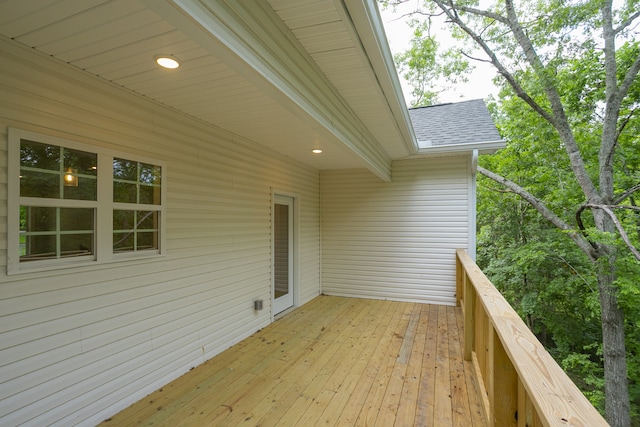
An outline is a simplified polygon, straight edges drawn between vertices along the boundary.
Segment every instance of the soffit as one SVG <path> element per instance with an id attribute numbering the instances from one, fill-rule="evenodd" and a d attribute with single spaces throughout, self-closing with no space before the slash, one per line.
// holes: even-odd
<path id="1" fill-rule="evenodd" d="M 369 20 L 379 20 L 375 2 L 345 2 L 338 0 L 302 0 L 293 2 L 289 0 L 268 0 L 275 11 L 297 38 L 304 48 L 348 103 L 356 108 L 358 115 L 377 138 L 384 142 L 385 148 L 393 160 L 416 153 L 414 145 L 415 137 L 408 117 L 400 117 L 406 110 L 400 87 L 390 87 L 395 83 L 399 85 L 395 68 L 385 71 L 382 57 L 385 49 L 389 55 L 386 36 L 382 27 L 378 28 Z M 369 13 L 376 16 L 371 16 L 365 11 L 367 4 L 374 4 Z M 402 105 L 392 105 L 399 101 Z M 394 74 L 385 76 L 386 72 Z M 394 119 L 394 106 L 396 115 Z"/>
<path id="2" fill-rule="evenodd" d="M 73 1 L 39 0 L 8 0 L 0 3 L 0 34 L 94 75 L 216 126 L 256 142 L 318 169 L 366 167 L 384 179 L 391 159 L 408 155 L 407 143 L 398 123 L 385 100 L 384 94 L 345 9 L 332 0 L 274 0 L 267 3 L 218 0 L 93 0 Z M 179 70 L 164 70 L 155 65 L 152 58 L 158 53 L 172 53 L 182 61 Z M 212 35 L 206 28 L 207 22 L 195 22 L 207 13 L 230 24 L 225 34 Z M 265 74 L 257 61 L 276 62 L 283 52 L 290 56 Z M 272 36 L 279 46 L 247 46 L 252 42 L 259 41 Z M 286 82 L 301 74 L 310 75 L 285 88 L 278 80 Z M 311 155 L 311 148 L 324 148 L 321 156 Z M 196 15 L 185 12 L 190 6 Z M 296 62 L 297 68 L 286 62 Z"/>

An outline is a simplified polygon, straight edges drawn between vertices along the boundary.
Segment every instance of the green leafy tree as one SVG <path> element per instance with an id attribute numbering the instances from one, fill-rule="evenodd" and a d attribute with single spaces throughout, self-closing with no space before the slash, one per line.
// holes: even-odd
<path id="1" fill-rule="evenodd" d="M 404 78 L 412 83 L 412 95 L 414 99 L 412 103 L 415 106 L 428 105 L 437 102 L 439 93 L 454 85 L 468 81 L 466 75 L 473 69 L 467 61 L 454 51 L 442 51 L 437 40 L 430 36 L 430 24 L 413 18 L 411 22 L 413 29 L 410 48 L 394 57 L 395 61 L 399 66 Z M 447 85 L 442 88 L 436 88 L 433 84 L 433 76 L 439 76 L 443 78 L 443 83 Z"/>
<path id="2" fill-rule="evenodd" d="M 489 5 L 472 0 L 425 0 L 415 14 L 427 25 L 439 15 L 451 24 L 455 36 L 468 43 L 452 55 L 459 60 L 475 57 L 493 65 L 499 74 L 498 84 L 503 88 L 496 116 L 514 150 L 521 150 L 513 160 L 513 168 L 492 169 L 479 166 L 479 172 L 522 200 L 554 227 L 552 231 L 572 241 L 572 254 L 577 250 L 583 256 L 579 266 L 588 265 L 590 274 L 585 283 L 593 282 L 602 341 L 594 350 L 596 356 L 601 355 L 604 377 L 606 419 L 613 426 L 631 426 L 631 416 L 625 333 L 633 332 L 638 273 L 640 257 L 638 234 L 638 209 L 634 198 L 640 188 L 638 170 L 638 128 L 640 45 L 635 39 L 640 13 L 638 0 L 617 1 L 615 8 L 612 0 L 569 2 L 554 0 L 504 0 Z M 546 233 L 528 237 L 525 251 L 518 251 L 522 266 L 532 266 L 544 259 L 545 235 L 553 236 L 549 228 Z M 522 302 L 521 309 L 540 301 L 542 288 Z M 573 357 L 566 365 L 580 366 L 593 359 Z M 543 292 L 562 291 L 562 285 L 548 283 Z M 535 140 L 519 144 L 520 138 L 527 138 L 526 132 Z M 405 60 L 401 67 L 411 68 L 411 63 Z M 477 47 L 478 55 L 468 48 L 472 45 Z M 429 75 L 423 75 L 420 80 L 429 82 Z M 411 69 L 415 75 L 420 75 L 420 69 Z M 585 293 L 585 301 L 594 301 Z M 577 284 L 565 289 L 579 289 Z M 548 267 L 549 260 L 539 266 Z"/>
<path id="3" fill-rule="evenodd" d="M 478 189 L 478 263 L 519 313 L 530 328 L 597 408 L 604 408 L 604 390 L 601 324 L 597 282 L 593 267 L 587 256 L 560 230 L 548 222 L 527 202 L 514 192 L 497 185 L 493 180 L 480 177 Z M 558 138 L 550 131 L 545 131 L 544 122 L 536 122 L 537 116 L 516 99 L 501 93 L 500 110 L 495 112 L 496 123 L 509 142 L 507 148 L 492 156 L 484 156 L 481 160 L 482 166 L 500 175 L 506 175 L 538 196 L 545 204 L 569 220 L 581 204 L 581 194 Z M 625 324 L 632 419 L 639 424 L 640 394 L 638 379 L 638 343 L 640 339 L 638 324 L 640 317 L 637 280 L 640 275 L 637 262 L 623 250 L 618 263 L 618 284 L 621 290 L 621 302 L 627 315 Z M 638 176 L 639 169 L 626 161 L 628 165 L 620 179 L 630 175 Z M 530 132 L 533 125 L 539 126 L 537 132 Z M 622 147 L 621 153 L 627 152 L 626 147 Z"/>

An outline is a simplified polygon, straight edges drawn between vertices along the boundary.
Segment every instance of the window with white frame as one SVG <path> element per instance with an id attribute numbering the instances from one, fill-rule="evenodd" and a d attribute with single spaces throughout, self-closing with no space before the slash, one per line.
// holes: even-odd
<path id="1" fill-rule="evenodd" d="M 145 163 L 119 158 L 113 158 L 113 200 L 114 204 L 113 219 L 113 252 L 134 252 L 158 249 L 159 225 L 159 212 L 161 205 L 161 195 L 162 169 L 159 165 Z"/>
<path id="2" fill-rule="evenodd" d="M 95 225 L 95 213 L 97 206 L 97 154 L 39 142 L 26 139 L 20 139 L 20 182 L 19 186 L 20 198 L 20 261 L 25 262 L 73 257 L 85 257 L 94 255 Z"/>
<path id="3" fill-rule="evenodd" d="M 162 162 L 107 150 L 57 138 L 16 129 L 9 129 L 9 153 L 8 272 L 12 273 L 29 270 L 66 267 L 73 263 L 85 264 L 107 262 L 112 260 L 160 254 L 163 250 L 164 186 Z"/>

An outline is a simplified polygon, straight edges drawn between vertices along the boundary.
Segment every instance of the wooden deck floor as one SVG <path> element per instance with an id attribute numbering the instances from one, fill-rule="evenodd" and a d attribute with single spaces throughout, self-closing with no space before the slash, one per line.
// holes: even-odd
<path id="1" fill-rule="evenodd" d="M 316 426 L 485 426 L 468 363 L 463 361 L 461 343 L 462 321 L 459 308 L 409 303 L 321 296 L 284 317 L 133 405 L 102 424 L 108 426 L 150 425 L 159 426 Z"/>

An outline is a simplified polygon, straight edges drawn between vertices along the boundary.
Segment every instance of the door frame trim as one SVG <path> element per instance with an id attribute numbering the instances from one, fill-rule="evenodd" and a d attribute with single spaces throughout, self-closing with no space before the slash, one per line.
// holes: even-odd
<path id="1" fill-rule="evenodd" d="M 284 310 L 283 313 L 291 309 L 299 306 L 299 288 L 300 258 L 299 254 L 300 242 L 300 197 L 298 193 L 271 188 L 271 228 L 270 232 L 271 238 L 271 269 L 270 287 L 271 305 L 271 321 L 273 322 L 275 317 L 281 313 L 274 313 L 274 304 L 275 272 L 273 267 L 275 262 L 274 251 L 274 241 L 273 237 L 275 226 L 275 220 L 274 209 L 276 196 L 291 198 L 293 202 L 293 245 L 292 250 L 293 266 L 292 283 L 293 303 L 292 307 Z"/>

